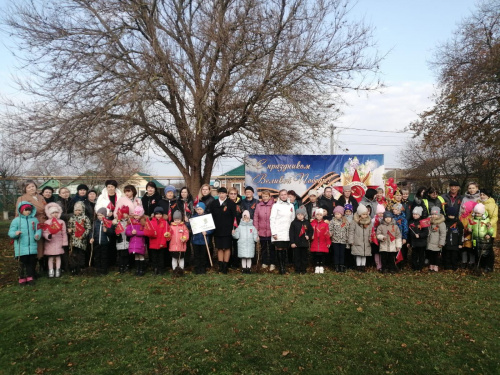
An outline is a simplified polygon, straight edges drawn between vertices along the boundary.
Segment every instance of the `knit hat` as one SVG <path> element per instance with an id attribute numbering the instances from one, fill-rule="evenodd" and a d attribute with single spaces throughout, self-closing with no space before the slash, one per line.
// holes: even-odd
<path id="1" fill-rule="evenodd" d="M 458 207 L 456 206 L 448 206 L 446 210 L 447 217 L 448 216 L 452 216 L 456 217 L 458 214 Z"/>
<path id="2" fill-rule="evenodd" d="M 54 190 L 51 186 L 45 186 L 41 191 L 42 193 L 42 195 L 45 190 L 50 190 L 53 194 Z"/>
<path id="3" fill-rule="evenodd" d="M 77 191 L 82 190 L 89 191 L 89 189 L 87 185 L 85 184 L 79 184 L 77 187 L 76 191 L 77 189 Z"/>
<path id="4" fill-rule="evenodd" d="M 467 201 L 467 202 L 463 204 L 463 212 L 462 216 L 468 216 L 474 209 L 477 204 L 477 202 L 471 201 Z"/>
<path id="5" fill-rule="evenodd" d="M 333 213 L 335 213 L 333 214 L 339 213 L 343 215 L 344 215 L 344 207 L 340 206 L 336 206 L 334 209 Z"/>
<path id="6" fill-rule="evenodd" d="M 199 202 L 198 204 L 197 202 L 196 208 L 202 208 L 205 212 L 206 206 L 203 202 Z"/>
<path id="7" fill-rule="evenodd" d="M 111 180 L 106 180 L 105 183 L 106 188 L 109 185 L 113 185 L 116 189 L 118 185 L 118 184 L 116 180 L 110 179 Z"/>
<path id="8" fill-rule="evenodd" d="M 423 212 L 423 208 L 419 206 L 416 206 L 413 210 L 413 214 L 419 214 L 417 215 L 422 216 Z"/>
<path id="9" fill-rule="evenodd" d="M 368 210 L 366 206 L 362 204 L 360 204 L 357 209 L 357 214 L 360 215 L 367 214 L 368 212 Z"/>
<path id="10" fill-rule="evenodd" d="M 122 214 L 126 214 L 124 213 L 129 214 L 130 212 L 130 210 L 128 206 L 125 205 L 123 206 L 119 209 Z"/>
<path id="11" fill-rule="evenodd" d="M 253 194 L 254 192 L 254 190 L 252 186 L 246 186 L 245 188 L 245 192 L 248 190 L 252 191 Z"/>
<path id="12" fill-rule="evenodd" d="M 345 204 L 344 207 L 344 212 L 348 210 L 352 212 L 353 210 L 353 206 L 350 204 Z"/>
<path id="13" fill-rule="evenodd" d="M 307 212 L 305 208 L 301 207 L 299 207 L 296 211 L 296 215 L 301 214 L 305 216 L 306 216 Z"/>
<path id="14" fill-rule="evenodd" d="M 473 210 L 475 214 L 476 213 L 482 215 L 484 215 L 485 211 L 485 207 L 484 204 L 480 203 L 478 203 L 474 208 Z"/>
<path id="15" fill-rule="evenodd" d="M 431 215 L 439 215 L 440 213 L 440 208 L 436 206 L 433 206 L 431 209 Z"/>
<path id="16" fill-rule="evenodd" d="M 313 190 L 315 189 L 311 190 L 308 192 L 308 196 L 316 196 L 318 195 L 317 190 Z"/>
<path id="17" fill-rule="evenodd" d="M 88 194 L 92 193 L 96 193 L 94 194 L 98 195 L 96 190 L 92 189 L 90 190 L 88 190 Z"/>
<path id="18" fill-rule="evenodd" d="M 385 211 L 383 215 L 384 220 L 386 218 L 393 218 L 393 214 L 389 211 Z"/>
<path id="19" fill-rule="evenodd" d="M 106 216 L 107 214 L 107 209 L 103 207 L 99 208 L 97 211 L 97 215 L 102 214 L 100 215 Z"/>
<path id="20" fill-rule="evenodd" d="M 223 187 L 219 187 L 221 188 L 218 188 L 217 192 L 220 193 L 226 193 L 227 195 L 227 188 Z"/>
<path id="21" fill-rule="evenodd" d="M 492 196 L 492 191 L 490 189 L 484 188 L 485 189 L 481 189 L 480 193 L 484 194 L 485 195 L 489 198 Z"/>
<path id="22" fill-rule="evenodd" d="M 180 211 L 176 210 L 173 214 L 173 220 L 178 220 L 176 219 L 182 220 L 182 213 Z"/>
<path id="23" fill-rule="evenodd" d="M 452 186 L 460 186 L 460 185 L 457 181 L 453 180 L 452 179 L 449 183 L 450 188 Z"/>
<path id="24" fill-rule="evenodd" d="M 383 205 L 379 204 L 377 204 L 376 213 L 376 214 L 383 213 L 386 211 L 385 207 Z"/>
<path id="25" fill-rule="evenodd" d="M 351 191 L 351 189 L 352 191 L 351 186 L 344 186 L 343 189 L 344 193 L 346 191 Z"/>
<path id="26" fill-rule="evenodd" d="M 248 216 L 246 217 L 250 218 L 250 212 L 248 210 L 244 210 L 242 214 L 242 217 Z"/>
<path id="27" fill-rule="evenodd" d="M 164 212 L 163 208 L 161 207 L 155 207 L 154 212 L 154 214 L 159 213 L 163 214 Z"/>
<path id="28" fill-rule="evenodd" d="M 176 188 L 172 185 L 167 185 L 164 189 L 164 191 L 165 197 L 169 191 L 170 193 L 170 191 L 174 193 L 174 196 L 176 192 Z"/>
<path id="29" fill-rule="evenodd" d="M 375 196 L 377 193 L 377 191 L 376 190 L 372 188 L 368 188 L 366 191 L 365 196 L 367 199 L 372 200 Z"/>
<path id="30" fill-rule="evenodd" d="M 327 214 L 326 213 L 326 210 L 321 208 L 317 208 L 315 211 L 315 215 L 319 213 L 323 215 Z"/>
<path id="31" fill-rule="evenodd" d="M 394 204 L 392 208 L 394 210 L 403 211 L 403 205 L 400 203 L 396 203 L 398 204 Z"/>
<path id="32" fill-rule="evenodd" d="M 20 208 L 20 210 L 19 210 L 21 213 L 26 210 L 31 211 L 33 211 L 33 206 L 29 204 L 23 204 Z"/>
<path id="33" fill-rule="evenodd" d="M 142 206 L 136 206 L 134 209 L 134 215 L 140 216 L 144 215 L 144 210 Z"/>

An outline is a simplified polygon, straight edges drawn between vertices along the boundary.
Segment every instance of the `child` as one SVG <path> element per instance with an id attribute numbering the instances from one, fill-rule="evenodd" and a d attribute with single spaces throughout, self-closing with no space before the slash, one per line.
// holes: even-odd
<path id="1" fill-rule="evenodd" d="M 305 274 L 308 263 L 308 258 L 309 240 L 313 235 L 313 229 L 309 220 L 305 220 L 308 211 L 304 208 L 299 208 L 296 212 L 296 217 L 292 222 L 290 226 L 289 233 L 291 247 L 293 250 L 293 255 L 295 266 L 295 273 Z"/>
<path id="2" fill-rule="evenodd" d="M 372 253 L 376 267 L 377 271 L 382 272 L 382 265 L 381 256 L 379 251 L 380 245 L 378 241 L 376 232 L 379 226 L 383 221 L 383 216 L 385 212 L 385 208 L 383 205 L 377 204 L 376 213 L 372 220 L 372 228 L 371 239 L 372 237 L 371 247 Z"/>
<path id="3" fill-rule="evenodd" d="M 448 206 L 446 210 L 447 212 L 447 217 L 445 223 L 447 229 L 446 240 L 443 250 L 444 266 L 445 270 L 457 270 L 458 264 L 459 253 L 461 250 L 463 242 L 463 235 L 464 229 L 462 223 L 458 219 L 458 207 L 456 206 Z"/>
<path id="4" fill-rule="evenodd" d="M 403 206 L 403 213 L 404 213 L 407 220 L 408 221 L 412 218 L 411 203 L 409 200 L 409 196 L 410 192 L 408 188 L 404 188 L 401 190 L 402 196 L 401 203 Z"/>
<path id="5" fill-rule="evenodd" d="M 46 215 L 48 218 L 47 225 L 43 231 L 43 235 L 46 240 L 44 246 L 44 255 L 48 257 L 48 275 L 50 279 L 54 277 L 59 278 L 61 275 L 61 255 L 64 254 L 64 250 L 63 246 L 68 246 L 68 239 L 65 221 L 59 219 L 63 210 L 58 204 L 53 202 L 46 205 L 45 210 Z M 54 262 L 56 268 L 54 269 Z"/>
<path id="6" fill-rule="evenodd" d="M 248 210 L 244 210 L 242 215 L 242 219 L 239 226 L 231 232 L 234 239 L 238 240 L 238 256 L 241 260 L 242 264 L 242 273 L 247 274 L 251 274 L 251 265 L 252 259 L 255 255 L 255 244 L 258 240 L 258 234 L 256 229 L 253 225 L 253 222 L 250 218 L 250 213 Z"/>
<path id="7" fill-rule="evenodd" d="M 329 224 L 322 220 L 326 212 L 324 209 L 318 208 L 315 213 L 315 219 L 311 224 L 313 229 L 313 233 L 311 245 L 311 253 L 313 253 L 314 259 L 316 265 L 315 269 L 315 273 L 320 274 L 324 274 L 324 269 L 323 265 L 325 261 L 325 254 L 328 254 L 331 241 L 329 229 Z"/>
<path id="8" fill-rule="evenodd" d="M 126 234 L 129 238 L 129 242 L 128 253 L 134 255 L 135 262 L 137 266 L 136 271 L 136 276 L 145 276 L 145 258 L 144 256 L 146 251 L 144 227 L 146 223 L 144 216 L 144 210 L 142 206 L 136 206 L 133 212 L 133 219 L 131 219 L 129 224 L 126 229 Z"/>
<path id="9" fill-rule="evenodd" d="M 170 227 L 167 221 L 163 217 L 164 213 L 162 207 L 156 207 L 154 210 L 154 216 L 151 222 L 153 232 L 149 237 L 149 246 L 151 250 L 152 260 L 152 265 L 155 275 L 163 275 L 165 272 L 165 262 L 167 247 L 167 241 L 171 239 Z M 180 213 L 183 214 L 179 211 L 175 211 Z"/>
<path id="10" fill-rule="evenodd" d="M 332 239 L 333 247 L 333 251 L 335 270 L 337 272 L 345 272 L 346 268 L 344 264 L 345 262 L 345 258 L 346 244 L 348 239 L 349 227 L 349 222 L 344 215 L 345 209 L 341 206 L 336 206 L 334 210 L 334 216 L 332 220 L 329 224 L 329 231 Z"/>
<path id="11" fill-rule="evenodd" d="M 211 237 L 210 237 L 214 230 L 209 230 L 199 233 L 192 235 L 192 241 L 194 257 L 194 266 L 195 274 L 206 274 L 207 258 L 207 246 L 211 241 Z M 197 203 L 193 217 L 194 218 L 205 215 L 206 205 L 202 202 Z"/>
<path id="12" fill-rule="evenodd" d="M 173 221 L 171 224 L 171 239 L 170 243 L 169 250 L 172 256 L 172 269 L 177 272 L 180 276 L 184 269 L 184 257 L 186 250 L 186 243 L 189 238 L 189 231 L 187 227 L 182 220 L 182 213 L 179 211 L 175 211 L 173 215 Z"/>
<path id="13" fill-rule="evenodd" d="M 494 263 L 493 240 L 494 229 L 491 225 L 490 219 L 485 207 L 482 203 L 478 203 L 474 208 L 474 215 L 471 227 L 473 248 L 476 249 L 478 257 L 478 267 L 482 267 L 485 273 L 493 272 Z"/>
<path id="14" fill-rule="evenodd" d="M 359 272 L 365 272 L 366 262 L 366 258 L 371 255 L 371 248 L 370 241 L 372 226 L 371 221 L 366 205 L 360 204 L 354 217 L 354 221 L 349 228 L 349 243 L 351 246 L 352 255 L 356 257 L 356 265 Z"/>
<path id="15" fill-rule="evenodd" d="M 260 242 L 262 258 L 262 268 L 267 270 L 268 266 L 270 271 L 275 271 L 275 252 L 274 245 L 271 244 L 271 232 L 270 221 L 271 209 L 274 203 L 274 199 L 271 199 L 271 194 L 269 190 L 264 190 L 262 193 L 262 200 L 257 204 L 254 216 L 254 225 L 258 231 Z"/>
<path id="16" fill-rule="evenodd" d="M 401 265 L 403 268 L 406 262 L 408 250 L 407 246 L 408 232 L 408 222 L 405 215 L 403 205 L 400 203 L 394 203 L 392 208 L 394 220 L 398 226 L 401 233 L 402 240 L 402 244 L 401 251 L 403 258 Z"/>
<path id="17" fill-rule="evenodd" d="M 130 209 L 128 205 L 122 205 L 119 210 L 115 211 L 117 216 L 115 216 L 113 229 L 116 237 L 116 246 L 118 255 L 118 259 L 119 273 L 121 274 L 125 273 L 129 264 L 129 239 L 126 234 L 126 229 L 130 221 L 129 217 Z M 119 220 L 118 217 L 122 217 Z"/>
<path id="18" fill-rule="evenodd" d="M 416 271 L 421 271 L 424 265 L 425 259 L 425 252 L 427 245 L 427 240 L 429 233 L 429 228 L 421 226 L 420 222 L 423 212 L 423 208 L 420 206 L 416 206 L 413 210 L 412 218 L 409 223 L 409 241 L 412 251 L 412 269 Z"/>
<path id="19" fill-rule="evenodd" d="M 445 220 L 444 216 L 440 213 L 442 208 L 435 206 L 431 207 L 431 227 L 430 227 L 427 245 L 427 253 L 429 261 L 429 270 L 431 271 L 438 272 L 438 265 L 439 255 L 445 243 L 446 239 L 446 226 L 444 222 Z"/>
<path id="20" fill-rule="evenodd" d="M 87 238 L 91 229 L 91 223 L 89 219 L 85 214 L 85 205 L 81 200 L 74 203 L 74 215 L 69 219 L 68 226 L 68 233 L 72 234 L 70 244 L 70 267 L 73 275 L 78 275 L 85 266 L 86 253 L 85 253 L 87 246 Z"/>
<path id="21" fill-rule="evenodd" d="M 348 204 L 344 205 L 344 217 L 348 220 L 349 224 L 353 221 L 353 207 L 351 204 Z"/>
<path id="22" fill-rule="evenodd" d="M 393 273 L 397 272 L 397 269 L 395 261 L 396 254 L 400 251 L 402 244 L 402 236 L 399 228 L 395 221 L 391 212 L 385 211 L 383 214 L 383 220 L 379 225 L 377 229 L 377 237 L 380 245 L 379 250 L 382 262 L 382 272 L 386 273 L 388 272 Z"/>
<path id="23" fill-rule="evenodd" d="M 379 188 L 376 189 L 377 193 L 375 199 L 375 201 L 379 204 L 383 205 L 385 209 L 387 206 L 387 202 L 385 197 L 385 193 L 384 189 L 379 187 Z"/>
<path id="24" fill-rule="evenodd" d="M 464 237 L 462 251 L 462 259 L 461 268 L 465 269 L 469 266 L 471 268 L 475 265 L 475 253 L 473 249 L 472 240 L 472 232 L 473 212 L 474 208 L 478 203 L 473 201 L 469 201 L 465 203 L 461 206 L 460 220 L 464 228 Z"/>
<path id="25" fill-rule="evenodd" d="M 92 236 L 90 242 L 93 247 L 94 259 L 94 264 L 96 268 L 97 274 L 102 275 L 106 275 L 108 271 L 109 243 L 108 235 L 112 235 L 112 232 L 106 225 L 104 221 L 107 214 L 107 209 L 104 207 L 100 207 L 97 212 L 97 220 L 94 222 Z"/>
<path id="26" fill-rule="evenodd" d="M 14 248 L 15 256 L 18 260 L 19 268 L 19 286 L 34 285 L 35 268 L 37 261 L 37 241 L 42 237 L 42 231 L 36 218 L 36 211 L 35 207 L 26 201 L 21 201 L 17 207 L 18 215 L 11 223 L 8 234 L 10 238 L 14 240 Z"/>

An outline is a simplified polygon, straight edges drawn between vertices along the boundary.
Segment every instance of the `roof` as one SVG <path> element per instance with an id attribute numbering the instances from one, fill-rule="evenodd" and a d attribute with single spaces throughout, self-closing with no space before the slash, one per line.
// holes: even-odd
<path id="1" fill-rule="evenodd" d="M 59 189 L 57 188 L 61 187 L 61 182 L 58 180 L 54 179 L 50 179 L 41 184 L 39 188 L 41 190 L 46 187 L 48 186 L 54 189 Z"/>
<path id="2" fill-rule="evenodd" d="M 165 185 L 153 178 L 148 174 L 140 172 L 135 173 L 138 175 L 148 182 L 154 182 L 157 188 L 165 188 Z"/>
<path id="3" fill-rule="evenodd" d="M 244 176 L 245 174 L 245 168 L 244 164 L 243 164 L 239 166 L 221 175 L 221 176 L 225 176 L 229 177 L 234 176 Z"/>

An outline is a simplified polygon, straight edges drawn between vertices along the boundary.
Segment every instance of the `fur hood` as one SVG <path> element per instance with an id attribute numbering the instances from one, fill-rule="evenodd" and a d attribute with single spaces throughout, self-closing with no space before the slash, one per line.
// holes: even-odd
<path id="1" fill-rule="evenodd" d="M 439 225 L 439 224 L 444 222 L 445 220 L 445 219 L 444 215 L 440 214 L 437 218 L 432 218 L 431 216 L 431 224 L 435 225 Z"/>
<path id="2" fill-rule="evenodd" d="M 62 213 L 62 209 L 60 205 L 54 202 L 50 203 L 48 203 L 45 207 L 45 213 L 46 215 L 49 219 L 52 218 L 50 211 L 54 211 L 54 208 L 58 209 L 57 210 L 57 219 L 60 219 Z"/>
<path id="3" fill-rule="evenodd" d="M 366 219 L 361 219 L 360 215 L 359 215 L 356 213 L 355 212 L 353 220 L 359 225 L 368 225 L 371 223 L 371 219 L 369 215 Z"/>

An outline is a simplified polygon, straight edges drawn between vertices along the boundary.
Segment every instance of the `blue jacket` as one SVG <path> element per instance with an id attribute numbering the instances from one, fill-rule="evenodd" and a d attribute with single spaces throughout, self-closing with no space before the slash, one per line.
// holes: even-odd
<path id="1" fill-rule="evenodd" d="M 11 223 L 8 234 L 10 238 L 14 239 L 14 243 L 15 257 L 30 255 L 37 255 L 37 241 L 42 237 L 42 231 L 39 227 L 39 222 L 36 218 L 36 208 L 28 202 L 23 201 L 18 204 L 17 210 L 19 214 Z M 27 216 L 22 215 L 19 208 L 25 204 L 32 206 L 32 212 Z M 21 235 L 16 235 L 16 231 L 21 231 Z M 36 235 L 38 239 L 34 239 Z"/>
<path id="2" fill-rule="evenodd" d="M 104 222 L 100 220 L 96 219 L 93 225 L 93 230 L 90 237 L 94 239 L 94 245 L 105 245 L 109 244 L 110 241 L 108 236 L 110 236 L 114 234 L 113 229 L 113 225 L 111 228 L 107 228 L 106 232 L 104 232 Z"/>
<path id="3" fill-rule="evenodd" d="M 204 237 L 202 233 L 196 233 L 198 234 L 193 234 L 191 238 L 193 244 L 196 245 L 205 245 L 205 242 Z M 210 243 L 211 237 L 210 237 L 214 230 L 208 230 L 206 235 L 207 243 Z M 193 218 L 206 215 L 198 215 L 196 212 L 193 216 Z M 186 223 L 189 229 L 191 230 L 191 226 L 187 223 Z"/>
<path id="4" fill-rule="evenodd" d="M 406 218 L 406 214 L 403 212 L 399 215 L 395 215 L 393 216 L 394 220 L 398 226 L 401 233 L 402 239 L 408 239 L 408 222 Z"/>
<path id="5" fill-rule="evenodd" d="M 246 222 L 242 220 L 238 227 L 232 235 L 234 239 L 238 239 L 238 258 L 253 258 L 255 255 L 255 244 L 258 238 L 258 234 L 256 229 L 253 225 L 253 221 Z"/>

